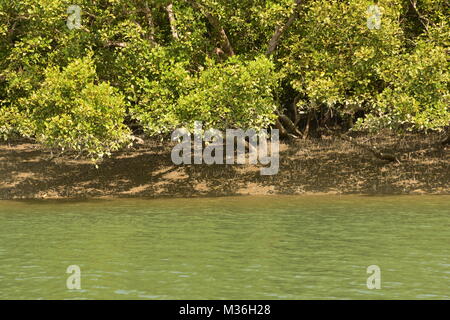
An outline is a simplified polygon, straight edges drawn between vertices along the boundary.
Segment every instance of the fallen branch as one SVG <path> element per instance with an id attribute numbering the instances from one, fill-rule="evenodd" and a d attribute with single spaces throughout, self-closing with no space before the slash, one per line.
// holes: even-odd
<path id="1" fill-rule="evenodd" d="M 281 114 L 280 116 L 279 114 L 279 119 L 283 126 L 287 131 L 287 133 L 293 135 L 297 137 L 301 137 L 303 135 L 297 128 L 290 118 L 285 115 Z"/>
<path id="2" fill-rule="evenodd" d="M 400 161 L 398 157 L 393 154 L 389 153 L 382 152 L 380 151 L 375 147 L 362 144 L 356 141 L 351 137 L 344 134 L 337 134 L 337 135 L 329 130 L 327 130 L 328 134 L 329 134 L 354 145 L 371 153 L 377 158 L 381 160 L 400 163 Z"/>
<path id="3" fill-rule="evenodd" d="M 288 136 L 288 132 L 287 131 L 282 124 L 279 119 L 278 117 L 275 123 L 276 130 L 277 129 L 278 129 L 280 134 L 280 137 L 284 138 Z"/>
<path id="4" fill-rule="evenodd" d="M 351 137 L 344 135 L 338 135 L 338 139 L 339 138 L 352 144 L 365 150 L 370 152 L 371 153 L 377 158 L 381 160 L 383 160 L 391 162 L 395 162 L 400 163 L 400 160 L 394 155 L 390 153 L 381 152 L 375 147 L 370 146 L 361 144 L 356 141 Z"/>

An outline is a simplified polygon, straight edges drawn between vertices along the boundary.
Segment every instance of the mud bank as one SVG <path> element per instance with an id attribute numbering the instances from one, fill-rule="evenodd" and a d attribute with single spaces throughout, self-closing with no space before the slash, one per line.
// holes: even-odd
<path id="1" fill-rule="evenodd" d="M 384 134 L 374 137 L 358 137 L 357 142 L 374 145 L 379 149 L 395 153 L 401 162 L 390 162 L 378 159 L 369 152 L 345 141 L 328 137 L 320 139 L 298 140 L 282 143 L 280 147 L 280 172 L 273 176 L 260 176 L 260 166 L 244 165 L 189 165 L 177 166 L 172 163 L 170 156 L 172 144 L 154 141 L 145 141 L 142 145 L 116 153 L 96 167 L 86 160 L 74 160 L 70 155 L 51 159 L 51 152 L 38 145 L 28 142 L 4 143 L 0 145 L 0 199 L 64 199 L 118 197 L 191 197 L 214 196 L 299 194 L 450 194 L 450 147 L 436 146 L 436 136 L 409 135 L 399 138 Z"/>

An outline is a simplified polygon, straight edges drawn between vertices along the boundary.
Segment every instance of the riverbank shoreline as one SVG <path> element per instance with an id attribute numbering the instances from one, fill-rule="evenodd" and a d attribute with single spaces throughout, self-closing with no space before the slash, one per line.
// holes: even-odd
<path id="1" fill-rule="evenodd" d="M 173 144 L 149 139 L 137 146 L 115 153 L 96 167 L 88 160 L 75 160 L 69 155 L 53 158 L 50 151 L 37 144 L 25 141 L 0 144 L 0 200 L 31 199 L 85 199 L 108 198 L 162 198 L 213 197 L 251 195 L 313 195 L 350 194 L 373 195 L 428 194 L 450 194 L 450 148 L 436 145 L 438 135 L 406 135 L 399 138 L 384 133 L 376 136 L 365 136 L 355 137 L 355 141 L 361 144 L 369 144 L 381 150 L 395 154 L 401 161 L 393 162 L 378 159 L 374 155 L 352 143 L 330 137 L 319 139 L 297 140 L 280 143 L 280 169 L 278 174 L 273 176 L 260 176 L 261 165 L 189 165 L 177 166 L 172 163 L 170 155 Z"/>

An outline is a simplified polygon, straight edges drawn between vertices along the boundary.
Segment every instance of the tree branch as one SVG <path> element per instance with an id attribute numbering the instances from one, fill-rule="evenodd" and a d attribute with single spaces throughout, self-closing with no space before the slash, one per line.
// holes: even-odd
<path id="1" fill-rule="evenodd" d="M 375 147 L 370 146 L 361 144 L 354 140 L 353 138 L 346 135 L 338 135 L 338 139 L 339 138 L 350 143 L 371 153 L 377 158 L 381 160 L 383 160 L 391 162 L 395 162 L 400 163 L 400 160 L 395 155 L 388 153 L 381 152 Z"/>
<path id="2" fill-rule="evenodd" d="M 225 31 L 221 25 L 219 18 L 214 15 L 206 8 L 202 5 L 198 3 L 194 0 L 187 0 L 194 8 L 202 12 L 214 29 L 217 34 L 219 38 L 220 44 L 222 49 L 228 57 L 234 56 L 235 54 L 228 37 Z"/>
<path id="3" fill-rule="evenodd" d="M 419 11 L 417 7 L 417 1 L 415 0 L 410 0 L 411 5 L 414 10 L 419 18 L 420 23 L 423 25 L 427 32 L 428 32 L 428 30 L 429 20 L 424 17 Z M 427 24 L 424 22 L 425 20 L 427 23 Z"/>
<path id="4" fill-rule="evenodd" d="M 281 38 L 283 35 L 285 33 L 298 17 L 298 11 L 299 7 L 302 2 L 302 0 L 296 0 L 295 7 L 293 12 L 285 24 L 277 27 L 269 43 L 268 50 L 267 48 L 266 55 L 268 56 L 272 55 L 276 49 L 280 42 Z"/>
<path id="5" fill-rule="evenodd" d="M 125 48 L 127 47 L 127 43 L 126 42 L 110 41 L 106 41 L 108 42 L 104 43 L 104 47 L 112 47 Z"/>

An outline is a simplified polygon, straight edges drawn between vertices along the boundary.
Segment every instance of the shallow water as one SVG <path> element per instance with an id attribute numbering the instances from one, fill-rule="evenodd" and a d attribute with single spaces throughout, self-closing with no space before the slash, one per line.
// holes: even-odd
<path id="1" fill-rule="evenodd" d="M 0 202 L 0 299 L 326 299 L 450 299 L 450 196 L 367 197 L 363 196 L 309 196 L 301 197 L 277 196 L 203 199 L 133 200 L 111 200 L 76 202 L 58 201 Z M 366 268 L 377 264 L 381 269 L 381 290 L 368 290 Z M 81 290 L 68 290 L 66 268 L 77 264 L 81 270 Z"/>

